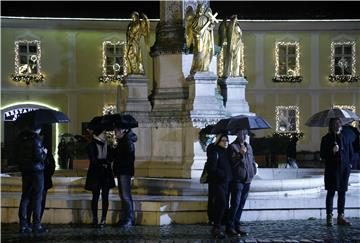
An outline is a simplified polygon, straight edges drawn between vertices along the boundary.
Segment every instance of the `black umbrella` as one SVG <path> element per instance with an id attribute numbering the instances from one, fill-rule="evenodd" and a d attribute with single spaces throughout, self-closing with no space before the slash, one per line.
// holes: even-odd
<path id="1" fill-rule="evenodd" d="M 227 119 L 222 119 L 214 125 L 213 126 L 212 131 L 211 129 L 210 134 L 228 134 L 229 132 L 228 128 L 227 127 L 228 124 L 230 120 L 230 118 L 225 118 Z"/>
<path id="2" fill-rule="evenodd" d="M 17 119 L 16 118 L 15 124 L 21 127 L 33 127 L 31 128 L 40 127 L 44 124 L 61 123 L 67 123 L 71 120 L 63 113 L 55 110 L 49 109 L 36 109 L 38 110 L 33 110 L 29 112 L 21 114 Z"/>
<path id="3" fill-rule="evenodd" d="M 94 131 L 94 130 L 103 129 L 109 131 L 113 130 L 113 126 L 112 123 L 108 122 L 103 122 L 103 120 L 104 116 L 95 116 L 88 124 L 87 129 Z"/>
<path id="4" fill-rule="evenodd" d="M 115 114 L 105 115 L 102 120 L 102 123 L 110 123 L 114 126 L 113 127 L 128 129 L 138 127 L 138 123 L 136 119 L 132 116 L 128 114 L 121 114 L 117 113 Z"/>
<path id="5" fill-rule="evenodd" d="M 236 116 L 220 120 L 214 127 L 212 131 L 212 133 L 216 134 L 220 133 L 224 133 L 224 131 L 228 131 L 231 134 L 236 134 L 238 131 L 243 129 L 252 130 L 266 129 L 271 128 L 271 125 L 263 118 L 259 116 L 255 116 L 239 115 L 240 116 Z"/>

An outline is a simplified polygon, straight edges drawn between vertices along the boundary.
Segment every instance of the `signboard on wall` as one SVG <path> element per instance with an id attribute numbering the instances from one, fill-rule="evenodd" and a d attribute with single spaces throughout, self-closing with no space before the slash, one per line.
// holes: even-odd
<path id="1" fill-rule="evenodd" d="M 39 109 L 40 108 L 32 107 L 17 107 L 19 108 L 9 110 L 5 112 L 4 113 L 4 121 L 15 121 L 18 117 L 20 115 L 24 113 L 26 113 L 30 111 Z"/>

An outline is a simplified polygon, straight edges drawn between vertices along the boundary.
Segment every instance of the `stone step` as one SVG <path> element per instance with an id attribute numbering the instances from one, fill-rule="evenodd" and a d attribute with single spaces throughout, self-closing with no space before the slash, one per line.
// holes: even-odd
<path id="1" fill-rule="evenodd" d="M 207 218 L 206 212 L 207 206 L 207 196 L 169 196 L 133 195 L 136 218 L 136 223 L 142 225 L 161 225 L 173 223 L 180 224 L 188 224 L 207 223 Z M 258 197 L 251 192 L 245 206 L 242 220 L 246 221 L 263 220 L 279 220 L 316 218 L 323 219 L 325 215 L 325 190 L 319 193 L 306 195 L 284 196 L 273 195 L 266 197 Z M 69 193 L 49 192 L 43 220 L 44 223 L 58 224 L 79 223 L 90 223 L 91 217 L 90 203 L 91 201 L 91 193 Z M 1 217 L 2 223 L 14 223 L 18 222 L 17 213 L 21 195 L 21 192 L 1 192 Z M 349 217 L 360 217 L 360 189 L 350 187 L 346 200 L 346 215 Z M 114 224 L 119 220 L 121 213 L 121 202 L 118 195 L 111 194 L 107 223 Z M 101 210 L 101 199 L 98 206 Z M 336 197 L 334 200 L 336 207 Z"/>

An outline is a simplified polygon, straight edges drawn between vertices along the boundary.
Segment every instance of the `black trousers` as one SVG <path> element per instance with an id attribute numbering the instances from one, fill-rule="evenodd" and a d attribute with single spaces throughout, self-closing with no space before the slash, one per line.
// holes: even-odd
<path id="1" fill-rule="evenodd" d="M 212 183 L 208 183 L 208 202 L 207 213 L 209 222 L 214 222 L 214 215 L 216 211 L 215 203 L 214 186 Z"/>
<path id="2" fill-rule="evenodd" d="M 329 190 L 327 191 L 326 200 L 326 213 L 328 214 L 332 214 L 333 210 L 333 201 L 335 193 L 335 190 Z M 338 191 L 337 211 L 339 215 L 344 213 L 345 203 L 345 195 L 346 191 Z"/>
<path id="3" fill-rule="evenodd" d="M 214 216 L 214 226 L 216 227 L 220 227 L 221 225 L 222 220 L 225 215 L 225 214 L 228 209 L 228 196 L 227 198 L 228 192 L 228 187 L 229 183 L 228 182 L 224 183 L 213 183 L 214 194 L 215 206 L 216 209 L 213 216 Z"/>
<path id="4" fill-rule="evenodd" d="M 26 226 L 30 220 L 28 217 L 28 213 L 30 202 L 32 205 L 31 211 L 33 212 L 33 223 L 36 225 L 41 223 L 42 194 L 44 189 L 44 180 L 43 171 L 40 172 L 32 172 L 22 173 L 22 192 L 21 199 L 19 207 L 19 212 L 18 214 L 21 226 Z"/>
<path id="5" fill-rule="evenodd" d="M 106 221 L 106 219 L 109 203 L 109 194 L 110 188 L 106 187 L 103 187 L 100 189 L 92 191 L 92 197 L 91 206 L 93 217 L 93 223 L 98 223 L 98 203 L 100 195 L 100 191 L 101 189 L 102 205 L 102 214 L 101 221 Z"/>

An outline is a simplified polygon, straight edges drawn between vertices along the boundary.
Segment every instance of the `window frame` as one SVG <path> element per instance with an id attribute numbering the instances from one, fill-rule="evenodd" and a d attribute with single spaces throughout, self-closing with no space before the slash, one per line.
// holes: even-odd
<path id="1" fill-rule="evenodd" d="M 105 83 L 110 82 L 121 83 L 126 76 L 127 75 L 126 66 L 126 60 L 125 56 L 126 48 L 126 42 L 124 41 L 105 41 L 103 42 L 102 51 L 103 56 L 102 69 L 102 75 L 99 79 L 100 82 L 104 82 Z M 114 59 L 118 58 L 118 57 L 122 59 L 123 63 L 123 72 L 121 73 L 117 73 L 114 69 L 114 74 L 108 74 L 107 71 L 109 67 L 107 63 L 107 58 L 110 57 Z M 107 55 L 107 49 L 106 49 L 108 45 L 112 45 L 114 49 L 114 53 L 110 54 L 112 55 Z M 116 56 L 116 51 L 118 45 L 123 51 L 122 56 L 121 54 L 117 55 Z M 119 63 L 119 72 L 121 69 L 121 67 Z M 113 63 L 113 68 L 116 63 L 116 59 L 114 65 Z"/>
<path id="2" fill-rule="evenodd" d="M 300 65 L 300 43 L 297 41 L 277 41 L 275 44 L 275 75 L 273 79 L 274 82 L 300 82 L 302 81 L 302 77 L 300 74 L 301 70 Z M 280 47 L 286 47 L 285 56 L 286 68 L 286 72 L 287 74 L 279 74 L 280 68 Z M 288 65 L 289 61 L 289 57 L 294 57 L 295 59 L 295 69 L 293 70 L 293 74 L 288 74 L 289 71 L 289 67 Z M 295 53 L 293 54 L 289 54 L 289 46 L 294 46 L 295 48 Z"/>
<path id="3" fill-rule="evenodd" d="M 12 80 L 18 82 L 24 82 L 28 85 L 32 82 L 41 82 L 44 80 L 44 76 L 41 72 L 41 41 L 37 40 L 16 40 L 15 43 L 15 49 L 14 47 L 15 52 L 14 75 L 10 75 L 12 76 Z M 36 59 L 36 64 L 37 68 L 36 73 L 28 73 L 28 72 L 24 74 L 20 73 L 20 68 L 22 65 L 20 62 L 20 53 L 20 45 L 22 44 L 26 44 L 26 49 L 27 64 L 28 66 L 33 55 Z M 30 44 L 35 44 L 36 46 L 36 54 L 32 54 L 29 52 L 29 48 Z"/>
<path id="4" fill-rule="evenodd" d="M 359 80 L 359 76 L 356 76 L 356 42 L 354 41 L 334 41 L 330 43 L 332 44 L 331 45 L 330 72 L 329 81 L 334 82 L 334 81 L 345 82 L 356 82 Z M 351 57 L 351 74 L 335 74 L 336 67 L 337 65 L 335 62 L 336 57 L 340 55 L 335 53 L 336 47 L 340 46 L 343 47 L 342 48 L 342 52 L 340 56 L 343 58 L 346 57 Z M 344 51 L 344 47 L 346 46 L 351 46 L 351 54 L 345 54 Z"/>
<path id="5" fill-rule="evenodd" d="M 300 115 L 299 106 L 277 106 L 275 107 L 276 119 L 276 133 L 296 133 L 300 133 L 300 129 L 299 126 L 300 124 L 299 119 Z M 280 111 L 284 109 L 288 111 L 291 110 L 295 110 L 295 130 L 293 131 L 281 131 L 280 128 Z"/>

